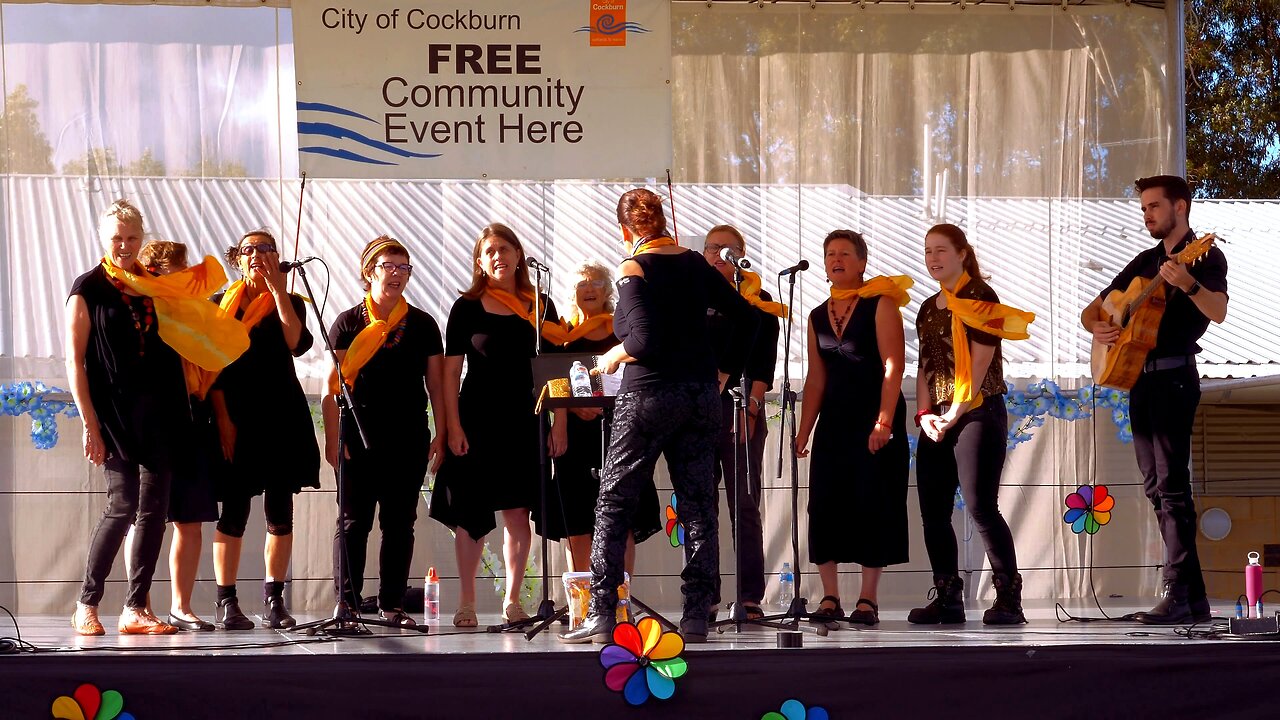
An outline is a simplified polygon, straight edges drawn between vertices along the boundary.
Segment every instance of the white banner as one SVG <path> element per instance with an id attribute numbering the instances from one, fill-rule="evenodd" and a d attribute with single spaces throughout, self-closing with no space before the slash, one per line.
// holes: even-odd
<path id="1" fill-rule="evenodd" d="M 619 179 L 663 176 L 671 158 L 670 0 L 363 0 L 356 9 L 314 0 L 295 0 L 292 7 L 296 59 L 300 168 L 310 176 L 353 178 Z"/>

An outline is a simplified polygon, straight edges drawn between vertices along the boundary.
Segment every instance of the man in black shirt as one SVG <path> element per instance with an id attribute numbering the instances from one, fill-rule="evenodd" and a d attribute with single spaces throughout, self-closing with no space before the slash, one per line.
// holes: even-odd
<path id="1" fill-rule="evenodd" d="M 708 308 L 708 330 L 716 356 L 723 387 L 721 395 L 722 423 L 718 447 L 717 478 L 724 476 L 737 556 L 737 571 L 741 576 L 739 603 L 743 605 L 748 620 L 764 616 L 761 606 L 765 590 L 763 532 L 760 510 L 761 476 L 765 442 L 767 434 L 763 395 L 771 388 L 776 366 L 779 324 L 776 317 L 756 307 L 751 314 L 753 322 L 735 322 L 714 308 Z M 703 257 L 732 285 L 735 268 L 720 256 L 726 248 L 739 258 L 745 256 L 745 241 L 737 228 L 723 224 L 708 231 Z M 744 372 L 748 380 L 747 427 L 741 428 L 736 449 L 732 432 L 735 408 L 729 391 L 739 387 Z M 765 305 L 772 299 L 761 289 L 758 298 Z"/>
<path id="2" fill-rule="evenodd" d="M 1211 321 L 1223 323 L 1227 310 L 1227 262 L 1222 252 L 1214 246 L 1191 267 L 1168 260 L 1197 237 L 1188 224 L 1191 191 L 1183 177 L 1161 175 L 1140 179 L 1135 184 L 1140 193 L 1146 228 L 1161 243 L 1139 254 L 1082 313 L 1081 322 L 1097 341 L 1109 345 L 1118 339 L 1121 330 L 1103 318 L 1102 302 L 1112 290 L 1125 290 L 1137 276 L 1167 283 L 1165 309 L 1158 328 L 1157 340 L 1130 395 L 1130 415 L 1136 454 L 1147 497 L 1152 501 L 1166 550 L 1163 599 L 1150 611 L 1136 614 L 1135 619 L 1145 624 L 1173 624 L 1209 621 L 1210 611 L 1196 546 L 1196 516 L 1190 478 L 1191 430 L 1201 391 L 1194 357 L 1201 349 L 1197 343 Z"/>

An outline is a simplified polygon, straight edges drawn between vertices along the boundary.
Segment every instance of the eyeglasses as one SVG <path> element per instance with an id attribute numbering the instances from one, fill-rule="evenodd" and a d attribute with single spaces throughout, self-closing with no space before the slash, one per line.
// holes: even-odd
<path id="1" fill-rule="evenodd" d="M 400 264 L 388 262 L 384 262 L 376 265 L 376 267 L 381 268 L 385 273 L 389 274 L 395 271 L 399 271 L 399 273 L 406 275 L 410 274 L 413 270 L 412 265 L 404 263 Z"/>
<path id="2" fill-rule="evenodd" d="M 579 282 L 575 287 L 578 289 L 594 288 L 599 289 L 604 288 L 607 284 L 606 280 L 598 279 L 594 279 L 592 280 L 584 280 Z"/>
<path id="3" fill-rule="evenodd" d="M 244 245 L 239 248 L 240 255 L 245 256 L 252 255 L 255 251 L 259 254 L 277 253 L 277 251 L 274 245 L 267 243 L 260 243 L 258 244 L 252 244 Z"/>
<path id="4" fill-rule="evenodd" d="M 722 244 L 708 243 L 704 245 L 704 254 L 710 254 L 719 255 L 722 250 L 726 249 L 730 249 L 741 255 L 743 251 L 739 249 L 736 245 L 728 245 Z"/>

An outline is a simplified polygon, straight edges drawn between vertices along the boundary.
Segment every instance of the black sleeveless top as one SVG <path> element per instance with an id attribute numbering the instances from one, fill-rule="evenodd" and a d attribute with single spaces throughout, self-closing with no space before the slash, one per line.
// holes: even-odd
<path id="1" fill-rule="evenodd" d="M 100 264 L 75 280 L 69 294 L 81 296 L 89 309 L 90 327 L 84 362 L 88 378 L 90 399 L 99 421 L 107 453 L 130 463 L 147 463 L 155 459 L 155 453 L 176 443 L 190 424 L 190 409 L 180 356 L 159 337 L 159 320 L 145 321 L 151 298 L 126 295 L 113 284 Z"/>

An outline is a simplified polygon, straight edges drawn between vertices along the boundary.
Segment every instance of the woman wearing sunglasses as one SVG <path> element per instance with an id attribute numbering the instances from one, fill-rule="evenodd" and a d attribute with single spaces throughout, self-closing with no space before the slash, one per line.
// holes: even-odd
<path id="1" fill-rule="evenodd" d="M 326 460 L 341 472 L 344 484 L 334 545 L 335 591 L 340 602 L 344 597 L 350 608 L 358 610 L 369 536 L 377 504 L 381 539 L 378 603 L 381 619 L 411 628 L 417 622 L 403 610 L 413 548 L 418 496 L 429 467 L 434 473 L 443 458 L 444 434 L 430 438 L 428 403 L 437 411 L 436 428 L 446 427 L 438 400 L 442 394 L 444 345 L 438 324 L 429 314 L 407 303 L 404 292 L 413 271 L 408 250 L 399 241 L 384 235 L 372 240 L 362 252 L 359 270 L 366 293 L 361 303 L 339 314 L 329 333 L 370 446 L 364 448 L 354 424 L 342 425 L 342 448 L 339 452 L 339 410 L 335 399 L 341 390 L 336 370 L 330 374 L 328 394 L 323 399 Z M 339 572 L 344 562 L 349 572 Z"/>
<path id="2" fill-rule="evenodd" d="M 239 607 L 236 585 L 242 542 L 253 496 L 262 495 L 266 525 L 263 627 L 288 628 L 296 623 L 287 611 L 282 596 L 292 550 L 293 495 L 305 487 L 318 488 L 320 457 L 308 403 L 298 380 L 292 360 L 310 349 L 314 339 L 305 326 L 305 303 L 301 296 L 287 292 L 274 237 L 266 230 L 254 230 L 226 251 L 226 259 L 241 270 L 242 278 L 232 283 L 225 293 L 213 296 L 225 312 L 245 324 L 251 342 L 247 351 L 218 375 L 210 394 L 219 433 L 222 454 L 228 465 L 218 485 L 222 509 L 216 526 L 213 555 L 217 593 L 214 622 L 225 630 L 248 630 L 254 625 Z"/>

